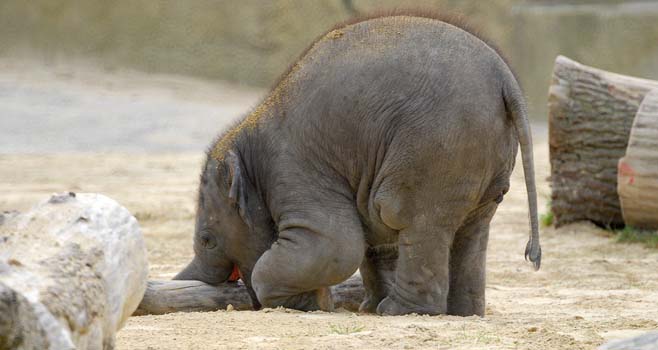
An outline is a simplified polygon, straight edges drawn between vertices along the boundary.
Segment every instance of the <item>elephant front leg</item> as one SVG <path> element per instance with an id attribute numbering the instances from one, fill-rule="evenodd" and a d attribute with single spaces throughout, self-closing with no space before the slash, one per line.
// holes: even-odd
<path id="1" fill-rule="evenodd" d="M 394 286 L 387 297 L 381 301 L 377 308 L 377 313 L 385 315 L 397 315 L 413 313 L 434 315 L 446 313 L 449 282 L 448 268 L 449 262 L 449 251 L 452 238 L 456 229 L 446 221 L 447 225 L 443 226 L 433 225 L 424 221 L 427 216 L 423 215 L 410 227 L 400 231 L 398 247 L 399 256 L 396 269 Z"/>
<path id="2" fill-rule="evenodd" d="M 367 248 L 364 260 L 360 267 L 360 271 L 363 281 L 365 289 L 365 297 L 359 308 L 360 312 L 372 313 L 376 312 L 377 306 L 388 294 L 394 283 L 396 261 L 398 256 L 397 245 L 391 244 L 372 247 Z"/>
<path id="3" fill-rule="evenodd" d="M 350 277 L 358 268 L 363 258 L 364 248 L 363 235 L 358 217 L 348 220 L 343 216 L 335 216 L 325 225 L 323 230 L 306 228 L 298 226 L 284 229 L 279 234 L 279 238 L 268 251 L 263 254 L 256 264 L 252 276 L 252 284 L 260 303 L 265 307 L 276 307 L 281 306 L 305 311 L 322 310 L 330 311 L 333 307 L 328 287 L 341 282 Z"/>
<path id="4" fill-rule="evenodd" d="M 456 233 L 451 252 L 450 265 L 450 285 L 448 297 L 448 314 L 462 316 L 469 316 L 473 315 L 484 316 L 485 309 L 486 255 L 490 222 L 497 207 L 496 203 L 491 202 L 474 213 Z"/>

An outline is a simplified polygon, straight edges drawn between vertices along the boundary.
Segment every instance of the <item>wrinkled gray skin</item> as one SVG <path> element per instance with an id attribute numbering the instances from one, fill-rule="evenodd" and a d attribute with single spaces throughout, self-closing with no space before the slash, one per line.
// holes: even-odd
<path id="1" fill-rule="evenodd" d="M 507 190 L 519 142 L 522 152 L 531 221 L 531 235 L 525 255 L 538 269 L 541 255 L 538 237 L 531 139 L 522 93 L 510 69 L 494 50 L 476 37 L 450 24 L 427 18 L 400 16 L 366 20 L 329 33 L 307 52 L 260 106 L 243 122 L 218 139 L 209 153 L 201 179 L 194 246 L 196 257 L 176 278 L 218 283 L 226 281 L 234 264 L 238 266 L 256 304 L 312 310 L 326 306 L 326 288 L 347 279 L 360 267 L 367 293 L 361 310 L 389 315 L 416 313 L 423 314 L 484 315 L 485 261 L 490 220 Z"/>

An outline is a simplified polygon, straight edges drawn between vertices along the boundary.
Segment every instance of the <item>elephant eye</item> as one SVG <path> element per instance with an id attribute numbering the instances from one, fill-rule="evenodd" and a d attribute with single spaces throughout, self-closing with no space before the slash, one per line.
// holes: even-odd
<path id="1" fill-rule="evenodd" d="M 215 238 L 209 233 L 207 232 L 202 232 L 200 236 L 200 245 L 206 249 L 212 249 L 216 247 L 217 245 Z"/>

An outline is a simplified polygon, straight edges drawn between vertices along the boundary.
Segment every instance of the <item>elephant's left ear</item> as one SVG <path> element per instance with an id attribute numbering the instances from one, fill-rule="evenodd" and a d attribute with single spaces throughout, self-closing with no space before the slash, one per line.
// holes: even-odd
<path id="1" fill-rule="evenodd" d="M 250 223 L 247 207 L 247 181 L 244 175 L 243 166 L 240 158 L 234 151 L 229 151 L 226 159 L 230 170 L 230 181 L 229 200 L 231 204 L 237 206 L 240 214 L 244 221 L 248 224 Z"/>

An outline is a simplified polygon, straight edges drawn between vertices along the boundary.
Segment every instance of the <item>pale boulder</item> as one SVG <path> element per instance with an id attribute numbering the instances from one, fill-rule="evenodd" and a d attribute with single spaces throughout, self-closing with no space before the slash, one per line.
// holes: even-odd
<path id="1" fill-rule="evenodd" d="M 145 245 L 138 223 L 129 211 L 110 198 L 97 194 L 79 194 L 68 193 L 54 196 L 22 214 L 0 214 L 0 349 L 113 349 L 116 333 L 141 302 L 146 286 L 148 267 Z"/>

